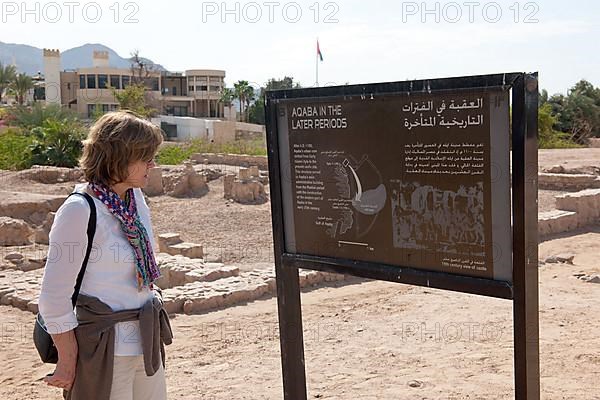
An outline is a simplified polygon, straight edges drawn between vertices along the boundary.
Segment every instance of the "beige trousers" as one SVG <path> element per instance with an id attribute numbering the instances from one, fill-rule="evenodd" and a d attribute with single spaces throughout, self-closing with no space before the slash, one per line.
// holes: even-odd
<path id="1" fill-rule="evenodd" d="M 114 366 L 110 400 L 167 400 L 166 386 L 164 370 L 161 363 L 160 369 L 151 377 L 146 376 L 143 359 L 143 355 L 137 356 L 114 356 Z"/>

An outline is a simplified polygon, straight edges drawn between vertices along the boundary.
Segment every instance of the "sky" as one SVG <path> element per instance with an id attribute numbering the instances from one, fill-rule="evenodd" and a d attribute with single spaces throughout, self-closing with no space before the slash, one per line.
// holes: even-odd
<path id="1" fill-rule="evenodd" d="M 242 78 L 258 88 L 269 79 L 290 76 L 306 87 L 315 86 L 317 65 L 320 86 L 396 81 L 506 72 L 540 72 L 540 86 L 551 93 L 564 93 L 580 79 L 586 79 L 600 87 L 600 2 L 590 0 L 556 1 L 395 1 L 373 0 L 301 1 L 233 1 L 151 0 L 133 1 L 37 1 L 1 1 L 0 41 L 64 50 L 88 43 L 103 43 L 125 58 L 134 50 L 173 71 L 192 69 L 222 69 L 226 71 L 226 84 L 230 86 Z M 317 61 L 316 50 L 318 38 L 324 61 Z"/>

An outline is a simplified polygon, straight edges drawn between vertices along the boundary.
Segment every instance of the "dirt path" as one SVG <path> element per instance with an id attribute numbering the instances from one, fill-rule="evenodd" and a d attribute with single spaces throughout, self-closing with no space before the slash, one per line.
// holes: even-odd
<path id="1" fill-rule="evenodd" d="M 336 288 L 321 288 L 302 294 L 309 398 L 334 399 L 465 399 L 505 400 L 513 398 L 512 331 L 512 307 L 509 301 L 381 282 L 365 282 Z M 281 399 L 282 395 L 276 308 L 274 298 L 203 315 L 180 315 L 172 320 L 176 341 L 168 349 L 167 375 L 170 399 Z M 540 245 L 540 258 L 569 251 L 575 254 L 575 265 L 546 264 L 540 268 L 541 374 L 542 399 L 600 400 L 597 389 L 600 378 L 600 323 L 597 317 L 600 304 L 600 285 L 584 282 L 574 277 L 575 273 L 600 274 L 600 265 L 597 260 L 600 226 L 576 235 L 545 242 Z M 52 369 L 38 362 L 30 341 L 32 314 L 0 306 L 1 341 L 0 353 L 5 361 L 0 378 L 0 399 L 60 399 L 58 392 L 47 388 L 38 380 Z"/>

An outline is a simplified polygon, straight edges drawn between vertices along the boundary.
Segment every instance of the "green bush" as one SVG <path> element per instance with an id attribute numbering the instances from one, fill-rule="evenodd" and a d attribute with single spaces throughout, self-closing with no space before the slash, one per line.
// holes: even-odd
<path id="1" fill-rule="evenodd" d="M 255 155 L 266 156 L 267 152 L 263 141 L 259 139 L 251 140 L 239 140 L 232 142 L 220 144 L 211 143 L 201 139 L 195 139 L 180 145 L 172 145 L 163 147 L 159 152 L 157 159 L 157 163 L 165 165 L 174 165 L 179 164 L 188 159 L 195 153 L 219 153 L 234 154 Z"/>
<path id="2" fill-rule="evenodd" d="M 30 107 L 22 106 L 18 106 L 10 109 L 9 112 L 12 116 L 12 120 L 11 124 L 27 129 L 31 129 L 42 126 L 45 121 L 50 119 L 57 120 L 65 120 L 74 123 L 78 120 L 75 112 L 55 104 L 47 105 L 37 102 Z"/>
<path id="3" fill-rule="evenodd" d="M 181 163 L 189 158 L 193 152 L 189 148 L 188 146 L 170 145 L 162 148 L 159 152 L 157 156 L 157 160 L 158 164 L 165 165 L 176 165 Z"/>
<path id="4" fill-rule="evenodd" d="M 554 127 L 558 120 L 557 116 L 552 113 L 552 108 L 549 103 L 545 103 L 538 109 L 538 147 L 543 149 L 562 148 L 577 148 L 582 146 L 571 140 L 571 134 L 566 133 L 555 130 Z"/>
<path id="5" fill-rule="evenodd" d="M 30 136 L 34 138 L 34 143 L 30 146 L 31 160 L 31 164 L 64 167 L 73 167 L 77 165 L 83 148 L 82 141 L 85 136 L 85 131 L 82 125 L 77 122 L 65 119 L 59 120 L 53 118 L 49 118 L 44 121 L 41 126 L 36 127 L 31 130 Z"/>
<path id="6" fill-rule="evenodd" d="M 32 165 L 31 162 L 30 146 L 34 143 L 34 139 L 28 135 L 24 135 L 18 128 L 9 128 L 0 134 L 0 169 L 11 170 L 15 170 L 28 168 Z"/>

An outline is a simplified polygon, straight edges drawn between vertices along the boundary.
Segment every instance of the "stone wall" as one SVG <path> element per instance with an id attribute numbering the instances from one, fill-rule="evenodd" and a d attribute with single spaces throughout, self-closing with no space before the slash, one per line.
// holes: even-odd
<path id="1" fill-rule="evenodd" d="M 556 196 L 556 204 L 557 210 L 540 213 L 538 217 L 538 232 L 540 237 L 552 234 L 566 232 L 593 224 L 598 223 L 600 218 L 600 189 L 587 189 L 582 191 Z"/>
<path id="2" fill-rule="evenodd" d="M 555 173 L 538 173 L 538 185 L 539 189 L 552 190 L 558 190 L 562 191 L 567 190 L 583 190 L 589 188 L 600 188 L 600 176 L 588 174 L 577 174 Z"/>
<path id="3" fill-rule="evenodd" d="M 589 147 L 592 148 L 600 148 L 600 138 L 593 138 L 589 139 Z"/>
<path id="4" fill-rule="evenodd" d="M 48 216 L 48 213 L 57 211 L 67 197 L 66 195 L 51 195 L 28 193 L 0 191 L 0 195 L 3 199 L 0 203 L 0 216 L 6 216 L 17 219 L 21 219 L 33 225 L 42 225 Z"/>
<path id="5" fill-rule="evenodd" d="M 207 164 L 219 164 L 237 166 L 245 167 L 256 166 L 261 170 L 268 171 L 268 160 L 266 156 L 239 155 L 235 154 L 225 154 L 203 153 L 196 153 L 191 156 L 191 160 L 196 163 Z"/>
<path id="6" fill-rule="evenodd" d="M 170 314 L 183 313 L 192 314 L 203 313 L 214 309 L 234 306 L 255 300 L 259 298 L 275 296 L 276 292 L 274 267 L 270 264 L 241 274 L 236 266 L 227 266 L 220 263 L 206 263 L 201 260 L 194 260 L 179 256 L 170 256 L 159 252 L 157 260 L 163 276 L 158 280 L 157 285 L 162 288 L 165 307 Z M 11 306 L 34 313 L 38 312 L 38 305 L 43 269 L 39 268 L 31 271 L 12 270 L 0 270 L 0 304 Z M 304 288 L 322 283 L 337 282 L 347 278 L 343 275 L 316 271 L 300 270 L 300 286 Z"/>

